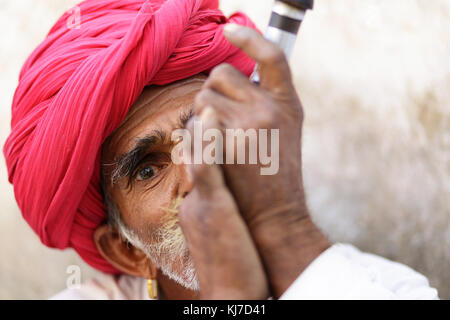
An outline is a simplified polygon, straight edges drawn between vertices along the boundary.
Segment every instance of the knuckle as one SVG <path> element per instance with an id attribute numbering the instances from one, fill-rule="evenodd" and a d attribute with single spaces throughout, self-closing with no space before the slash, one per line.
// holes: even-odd
<path id="1" fill-rule="evenodd" d="M 207 211 L 207 207 L 205 206 L 205 202 L 200 199 L 200 197 L 194 195 L 189 197 L 185 199 L 183 203 L 180 207 L 178 217 L 181 225 L 190 225 L 197 222 L 197 221 L 202 220 Z"/>
<path id="2" fill-rule="evenodd" d="M 273 121 L 273 120 L 270 116 L 266 115 L 261 115 L 263 116 L 259 116 L 257 120 L 257 128 L 263 129 L 267 129 L 272 127 Z"/>
<path id="3" fill-rule="evenodd" d="M 193 178 L 193 182 L 196 187 L 200 190 L 203 198 L 206 199 L 211 199 L 213 194 L 215 190 L 213 189 L 222 187 L 222 183 L 217 176 L 216 168 L 213 168 L 214 164 L 208 164 L 202 161 L 202 164 L 196 164 L 192 165 Z"/>
<path id="4" fill-rule="evenodd" d="M 208 104 L 210 102 L 211 90 L 206 88 L 207 89 L 203 89 L 196 95 L 194 104 L 198 106 L 203 106 Z"/>
<path id="5" fill-rule="evenodd" d="M 257 124 L 258 128 L 262 128 L 263 129 L 268 128 L 272 128 L 277 122 L 278 117 L 278 113 L 273 107 L 269 106 L 269 107 L 265 108 L 264 111 L 259 113 L 256 119 Z"/>
<path id="6" fill-rule="evenodd" d="M 206 232 L 213 221 L 211 221 L 211 215 L 208 206 L 204 201 L 200 201 L 195 207 L 191 207 L 187 212 L 189 212 L 185 217 L 186 220 L 189 220 L 187 223 L 195 225 L 196 230 L 201 231 L 202 233 Z"/>
<path id="7" fill-rule="evenodd" d="M 241 45 L 243 49 L 244 47 L 244 50 L 249 48 L 253 45 L 254 39 L 254 38 L 250 36 L 246 36 L 246 37 L 242 39 L 242 43 Z"/>
<path id="8" fill-rule="evenodd" d="M 243 48 L 247 48 L 254 44 L 255 41 L 258 41 L 258 38 L 263 36 L 258 33 L 258 32 L 250 28 L 246 28 L 241 31 L 242 38 L 241 39 L 241 45 Z"/>
<path id="9" fill-rule="evenodd" d="M 302 123 L 303 123 L 305 115 L 304 112 L 303 107 L 301 105 L 297 105 L 294 109 L 294 113 L 296 117 L 296 119 L 297 119 Z"/>
<path id="10" fill-rule="evenodd" d="M 198 164 L 193 166 L 193 170 L 194 176 L 193 174 L 194 183 L 197 185 L 201 184 L 205 184 L 206 185 L 208 181 L 208 171 L 209 169 L 207 164 L 201 163 L 203 164 Z"/>
<path id="11" fill-rule="evenodd" d="M 266 52 L 266 53 L 263 59 L 265 63 L 274 64 L 283 64 L 287 62 L 286 57 L 282 49 L 281 49 L 277 46 L 271 43 L 270 42 L 270 46 Z"/>
<path id="12" fill-rule="evenodd" d="M 213 69 L 210 75 L 211 80 L 223 80 L 229 77 L 233 68 L 232 66 L 226 63 L 223 63 Z"/>

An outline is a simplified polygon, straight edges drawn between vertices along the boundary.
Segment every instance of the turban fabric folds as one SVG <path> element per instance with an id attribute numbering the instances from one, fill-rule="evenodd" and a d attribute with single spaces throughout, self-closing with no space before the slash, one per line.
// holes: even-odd
<path id="1" fill-rule="evenodd" d="M 68 28 L 69 13 L 64 14 L 56 23 L 44 41 L 32 54 L 22 68 L 12 107 L 11 133 L 4 147 L 10 182 L 14 185 L 15 196 L 23 216 L 46 246 L 62 249 L 72 246 L 87 263 L 104 272 L 115 273 L 119 272 L 100 255 L 93 240 L 93 231 L 105 220 L 106 214 L 101 191 L 100 172 L 100 152 L 102 143 L 119 125 L 146 85 L 163 85 L 192 76 L 201 72 L 208 72 L 217 65 L 224 62 L 230 63 L 247 75 L 251 73 L 255 63 L 241 51 L 229 43 L 223 36 L 223 25 L 231 22 L 255 28 L 254 24 L 242 12 L 226 18 L 218 8 L 218 0 L 87 0 L 78 5 L 81 16 L 80 28 Z"/>

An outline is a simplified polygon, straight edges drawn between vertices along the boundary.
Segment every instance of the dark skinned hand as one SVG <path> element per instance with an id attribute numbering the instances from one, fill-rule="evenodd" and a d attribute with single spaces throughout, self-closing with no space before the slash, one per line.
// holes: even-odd
<path id="1" fill-rule="evenodd" d="M 187 165 L 191 182 L 194 186 L 192 190 L 182 203 L 179 212 L 179 221 L 187 242 L 188 247 L 194 261 L 200 284 L 199 299 L 231 299 L 235 300 L 252 299 L 262 300 L 269 297 L 269 292 L 267 278 L 257 251 L 250 234 L 233 198 L 225 183 L 222 170 L 217 164 L 210 165 L 204 163 Z M 218 123 L 213 110 L 210 108 L 205 110 L 200 117 L 204 130 L 217 127 Z M 199 121 L 199 118 L 195 117 L 186 127 L 193 133 L 193 121 Z"/>
<path id="2" fill-rule="evenodd" d="M 260 84 L 256 85 L 232 66 L 225 64 L 219 66 L 214 69 L 197 97 L 195 105 L 195 113 L 199 114 L 206 109 L 213 109 L 217 122 L 216 127 L 223 131 L 228 128 L 255 129 L 279 129 L 279 171 L 274 175 L 261 175 L 262 165 L 234 164 L 221 166 L 228 187 L 248 228 L 264 264 L 272 295 L 276 298 L 280 297 L 292 283 L 311 262 L 330 246 L 329 242 L 311 220 L 306 205 L 302 179 L 301 138 L 303 119 L 303 110 L 293 84 L 290 69 L 284 53 L 274 44 L 265 39 L 255 30 L 230 24 L 224 31 L 227 38 L 231 43 L 240 48 L 259 64 Z"/>

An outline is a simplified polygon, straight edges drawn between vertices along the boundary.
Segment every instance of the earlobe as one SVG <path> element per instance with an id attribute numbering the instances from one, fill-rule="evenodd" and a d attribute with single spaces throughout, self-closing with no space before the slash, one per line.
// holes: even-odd
<path id="1" fill-rule="evenodd" d="M 157 269 L 143 251 L 124 240 L 116 229 L 106 224 L 98 227 L 94 233 L 94 239 L 97 248 L 102 256 L 116 268 L 125 273 L 134 276 L 148 279 L 152 279 L 156 278 Z"/>

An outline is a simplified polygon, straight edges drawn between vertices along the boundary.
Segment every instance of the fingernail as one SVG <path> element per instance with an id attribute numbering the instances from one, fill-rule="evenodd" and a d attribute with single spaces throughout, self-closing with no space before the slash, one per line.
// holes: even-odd
<path id="1" fill-rule="evenodd" d="M 243 26 L 234 23 L 230 23 L 226 25 L 225 26 L 223 30 L 224 30 L 225 35 L 230 36 L 232 36 L 244 28 Z"/>

